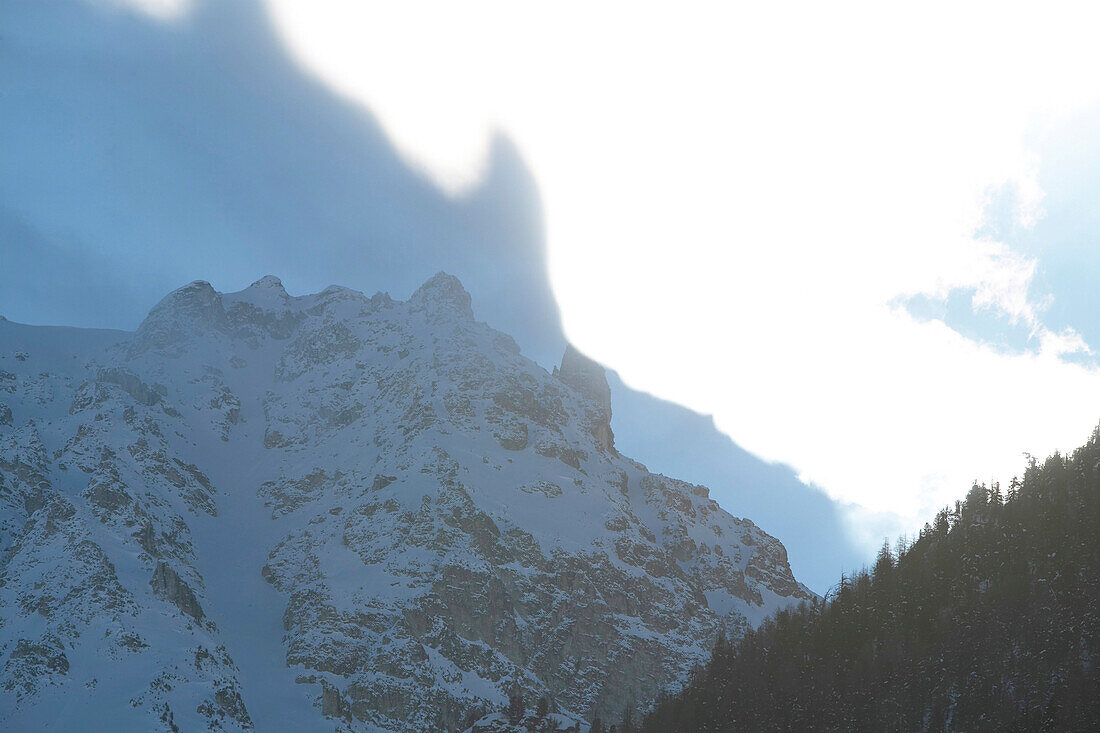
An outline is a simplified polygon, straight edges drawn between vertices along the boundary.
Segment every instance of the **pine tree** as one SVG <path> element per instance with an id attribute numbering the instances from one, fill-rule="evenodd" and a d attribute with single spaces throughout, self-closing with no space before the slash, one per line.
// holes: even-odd
<path id="1" fill-rule="evenodd" d="M 1023 480 L 1013 478 L 1003 498 L 995 481 L 988 488 L 975 482 L 964 500 L 939 512 L 912 543 L 900 539 L 894 552 L 885 541 L 872 570 L 846 575 L 826 600 L 779 612 L 732 645 L 717 641 L 711 662 L 696 674 L 683 692 L 663 701 L 643 720 L 642 731 L 666 733 L 741 730 L 1100 730 L 1100 604 L 1100 428 L 1086 445 L 1067 457 L 1056 453 L 1041 464 L 1030 456 Z"/>

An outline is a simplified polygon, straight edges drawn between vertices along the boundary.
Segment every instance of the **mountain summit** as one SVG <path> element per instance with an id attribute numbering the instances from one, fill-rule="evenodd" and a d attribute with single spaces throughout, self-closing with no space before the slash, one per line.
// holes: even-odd
<path id="1" fill-rule="evenodd" d="M 339 287 L 295 298 L 271 275 L 236 293 L 218 293 L 206 282 L 189 283 L 160 301 L 135 333 L 35 327 L 0 322 L 0 696 L 0 722 L 5 728 L 158 729 L 413 731 L 462 730 L 471 720 L 504 707 L 516 692 L 573 718 L 617 717 L 627 705 L 643 709 L 706 657 L 717 634 L 738 635 L 773 611 L 813 597 L 791 574 L 783 546 L 747 520 L 734 518 L 708 497 L 707 489 L 653 473 L 614 450 L 609 392 L 601 367 L 571 349 L 553 375 L 521 355 L 513 339 L 474 320 L 469 295 L 456 278 L 440 273 L 404 302 Z"/>

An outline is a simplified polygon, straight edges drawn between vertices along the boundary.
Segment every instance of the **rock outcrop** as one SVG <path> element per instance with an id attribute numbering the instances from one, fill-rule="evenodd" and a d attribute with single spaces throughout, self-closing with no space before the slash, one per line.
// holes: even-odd
<path id="1" fill-rule="evenodd" d="M 191 588 L 165 562 L 157 562 L 153 577 L 150 582 L 154 594 L 174 604 L 183 612 L 197 621 L 202 621 L 203 613 Z"/>
<path id="2" fill-rule="evenodd" d="M 611 393 L 603 367 L 578 351 L 570 343 L 565 351 L 560 368 L 555 368 L 554 375 L 568 384 L 593 403 L 591 432 L 601 447 L 605 450 L 614 453 L 614 436 L 611 426 L 612 413 L 611 402 Z"/>
<path id="3" fill-rule="evenodd" d="M 163 299 L 134 334 L 103 332 L 69 354 L 63 341 L 42 349 L 51 332 L 0 322 L 0 680 L 0 729 L 39 729 L 60 709 L 68 722 L 95 720 L 102 729 L 225 730 L 455 731 L 496 725 L 510 693 L 546 700 L 563 729 L 597 714 L 616 721 L 628 705 L 641 710 L 705 659 L 717 634 L 738 635 L 777 609 L 812 597 L 791 575 L 783 546 L 748 520 L 732 517 L 703 488 L 652 473 L 615 451 L 610 396 L 602 367 L 570 348 L 553 376 L 521 355 L 513 340 L 474 320 L 469 295 L 455 278 L 440 273 L 404 302 L 338 287 L 294 298 L 270 275 L 237 293 L 218 293 L 205 282 L 191 283 Z"/>

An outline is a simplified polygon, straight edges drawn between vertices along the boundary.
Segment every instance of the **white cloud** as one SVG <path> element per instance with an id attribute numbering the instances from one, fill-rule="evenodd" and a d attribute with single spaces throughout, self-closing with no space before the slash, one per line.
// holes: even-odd
<path id="1" fill-rule="evenodd" d="M 161 21 L 171 21 L 184 17 L 192 8 L 193 0 L 91 0 L 95 2 L 138 10 L 151 18 Z"/>
<path id="2" fill-rule="evenodd" d="M 401 151 L 454 192 L 477 180 L 492 131 L 509 134 L 532 167 L 545 200 L 552 276 L 570 338 L 633 385 L 709 413 L 739 443 L 765 457 L 787 462 L 843 500 L 917 519 L 963 491 L 970 479 L 1012 475 L 1026 450 L 1039 454 L 1080 443 L 1100 415 L 1100 376 L 1057 357 L 1086 347 L 1075 334 L 1047 332 L 1027 291 L 1037 264 L 997 242 L 974 237 L 990 188 L 1012 186 L 1018 193 L 1017 224 L 1027 226 L 1041 214 L 1041 196 L 1025 134 L 1096 98 L 1097 48 L 1089 6 L 984 4 L 712 4 L 449 2 L 361 3 L 270 1 L 274 19 L 302 61 L 335 87 L 369 106 Z M 1006 355 L 966 339 L 939 322 L 919 322 L 889 304 L 908 294 L 944 294 L 958 288 L 973 290 L 975 306 L 999 310 L 1041 336 L 1038 353 Z"/>

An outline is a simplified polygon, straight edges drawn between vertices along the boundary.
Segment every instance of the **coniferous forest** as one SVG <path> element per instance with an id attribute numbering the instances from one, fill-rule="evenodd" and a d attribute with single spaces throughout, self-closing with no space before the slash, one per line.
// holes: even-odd
<path id="1" fill-rule="evenodd" d="M 1068 456 L 1057 454 L 1040 463 L 1031 458 L 1021 481 L 1014 478 L 1008 487 L 976 485 L 953 508 L 941 510 L 912 543 L 884 544 L 872 569 L 843 579 L 823 600 L 777 615 L 733 645 L 719 640 L 710 663 L 698 671 L 683 692 L 659 704 L 645 719 L 642 731 L 857 731 L 1100 731 L 1100 427 L 1085 445 Z"/>

